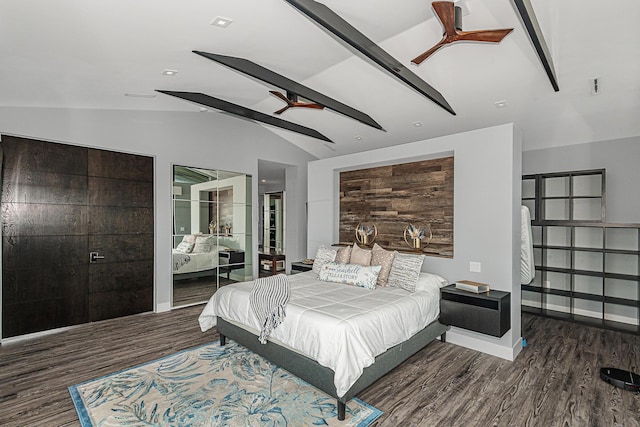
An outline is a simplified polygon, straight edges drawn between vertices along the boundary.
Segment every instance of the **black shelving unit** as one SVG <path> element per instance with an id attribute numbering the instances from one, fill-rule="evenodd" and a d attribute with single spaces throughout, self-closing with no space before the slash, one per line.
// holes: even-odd
<path id="1" fill-rule="evenodd" d="M 527 205 L 532 213 L 532 229 L 534 237 L 534 253 L 536 276 L 533 283 L 522 286 L 522 311 L 625 332 L 640 333 L 640 224 L 617 224 L 605 222 L 605 170 L 588 170 L 523 176 L 523 204 Z"/>

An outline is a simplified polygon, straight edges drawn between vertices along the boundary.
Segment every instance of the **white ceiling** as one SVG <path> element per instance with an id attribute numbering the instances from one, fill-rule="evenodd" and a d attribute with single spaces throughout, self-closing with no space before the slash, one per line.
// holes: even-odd
<path id="1" fill-rule="evenodd" d="M 334 141 L 335 145 L 264 125 L 286 139 L 321 158 L 414 141 L 513 121 L 523 130 L 525 149 L 640 136 L 640 1 L 536 0 L 532 3 L 556 67 L 560 91 L 555 93 L 510 0 L 461 0 L 464 30 L 514 27 L 514 31 L 499 44 L 459 43 L 445 47 L 417 67 L 409 61 L 439 41 L 443 30 L 428 1 L 416 0 L 325 0 L 321 1 L 444 95 L 458 115 L 454 117 L 309 20 L 284 0 L 192 0 L 188 1 L 128 0 L 5 0 L 0 3 L 0 106 L 190 111 L 196 114 L 221 114 L 217 111 L 201 112 L 199 106 L 153 91 L 157 89 L 201 92 L 269 114 L 283 106 L 282 102 L 267 92 L 275 88 L 190 52 L 196 50 L 246 58 L 369 114 L 386 129 L 385 133 L 329 110 L 288 110 L 280 118 L 316 129 Z M 209 25 L 217 15 L 234 21 L 225 29 Z M 599 77 L 601 93 L 592 97 L 589 79 Z M 161 75 L 164 69 L 179 70 L 174 77 Z M 506 108 L 495 108 L 495 101 L 507 100 Z M 131 97 L 126 94 L 157 95 L 152 98 Z"/>

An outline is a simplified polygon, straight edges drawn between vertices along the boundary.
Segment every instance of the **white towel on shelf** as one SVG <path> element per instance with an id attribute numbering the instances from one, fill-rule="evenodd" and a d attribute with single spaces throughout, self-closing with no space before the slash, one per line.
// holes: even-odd
<path id="1" fill-rule="evenodd" d="M 259 340 L 261 344 L 266 344 L 268 337 L 274 329 L 284 321 L 286 315 L 285 308 L 289 300 L 290 294 L 290 287 L 288 277 L 282 274 L 256 279 L 250 294 L 250 306 L 258 321 L 261 326 Z"/>

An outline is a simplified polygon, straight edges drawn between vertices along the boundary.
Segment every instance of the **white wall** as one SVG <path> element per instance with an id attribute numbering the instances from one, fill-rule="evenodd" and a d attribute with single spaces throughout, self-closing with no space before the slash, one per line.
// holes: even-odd
<path id="1" fill-rule="evenodd" d="M 425 259 L 423 270 L 440 274 L 451 282 L 466 279 L 489 283 L 493 289 L 511 292 L 511 330 L 500 339 L 456 328 L 447 334 L 447 341 L 513 361 L 521 349 L 520 282 L 519 252 L 520 248 L 521 139 L 521 133 L 514 125 L 509 124 L 350 155 L 314 161 L 308 164 L 308 227 L 307 258 L 313 258 L 320 244 L 330 245 L 338 241 L 339 204 L 338 197 L 339 171 L 359 169 L 386 164 L 393 164 L 454 155 L 454 257 L 450 259 L 431 257 Z M 472 261 L 481 263 L 481 273 L 469 272 L 469 265 Z"/>
<path id="2" fill-rule="evenodd" d="M 174 164 L 209 169 L 219 169 L 253 175 L 252 191 L 255 196 L 252 217 L 253 230 L 257 230 L 258 158 L 297 166 L 292 179 L 306 183 L 306 162 L 315 158 L 263 127 L 253 122 L 214 112 L 203 113 L 39 108 L 0 107 L 0 133 L 69 144 L 150 156 L 154 156 L 155 192 L 155 311 L 169 310 L 171 293 L 172 169 Z M 306 188 L 288 193 L 288 205 L 297 207 L 288 211 L 288 218 L 292 221 L 286 227 L 304 236 L 306 229 L 292 227 L 302 220 L 292 217 L 303 212 L 306 199 Z M 305 245 L 295 241 L 287 242 L 287 252 L 295 259 L 302 259 L 305 255 Z M 257 251 L 253 252 L 253 267 L 257 270 Z M 252 239 L 257 249 L 257 233 Z"/>
<path id="3" fill-rule="evenodd" d="M 606 169 L 606 221 L 614 223 L 640 223 L 640 199 L 636 189 L 640 182 L 640 136 L 636 137 L 535 150 L 523 152 L 523 174 L 528 174 L 593 169 Z"/>

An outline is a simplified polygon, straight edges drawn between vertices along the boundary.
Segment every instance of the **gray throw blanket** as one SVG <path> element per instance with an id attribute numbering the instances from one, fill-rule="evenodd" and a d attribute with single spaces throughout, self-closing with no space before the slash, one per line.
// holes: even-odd
<path id="1" fill-rule="evenodd" d="M 290 296 L 290 290 L 289 281 L 286 275 L 282 274 L 256 279 L 250 294 L 250 305 L 261 327 L 259 339 L 260 343 L 266 344 L 268 337 L 272 331 L 284 321 L 286 315 L 285 308 Z"/>

